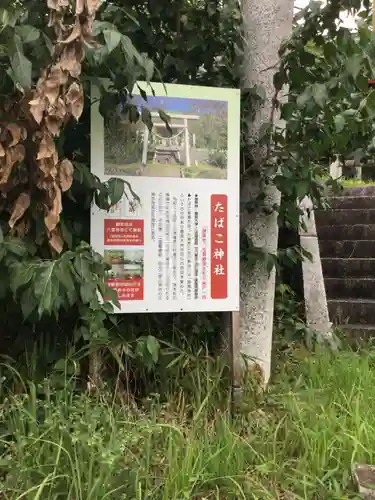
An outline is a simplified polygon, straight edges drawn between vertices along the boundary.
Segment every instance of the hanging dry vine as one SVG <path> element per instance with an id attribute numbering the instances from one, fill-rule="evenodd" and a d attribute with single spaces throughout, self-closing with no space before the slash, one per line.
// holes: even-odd
<path id="1" fill-rule="evenodd" d="M 83 89 L 79 80 L 84 56 L 84 45 L 93 46 L 92 30 L 96 12 L 100 4 L 99 0 L 47 0 L 47 5 L 50 12 L 49 26 L 54 29 L 56 40 L 53 48 L 51 65 L 44 69 L 33 90 L 24 94 L 19 104 L 5 103 L 3 111 L 9 118 L 8 123 L 0 128 L 0 190 L 3 196 L 11 206 L 9 225 L 15 235 L 22 236 L 28 232 L 32 215 L 30 205 L 37 214 L 43 213 L 46 233 L 51 247 L 59 253 L 63 250 L 63 240 L 59 226 L 60 216 L 62 209 L 62 194 L 71 187 L 73 180 L 73 166 L 70 160 L 59 158 L 55 142 L 65 124 L 72 118 L 78 120 L 82 114 L 84 103 Z M 15 165 L 20 167 L 13 172 Z M 20 162 L 24 164 L 23 169 Z"/>

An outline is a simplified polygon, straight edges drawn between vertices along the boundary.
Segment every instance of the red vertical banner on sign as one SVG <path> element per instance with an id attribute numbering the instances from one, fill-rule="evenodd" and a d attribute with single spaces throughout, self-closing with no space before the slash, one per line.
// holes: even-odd
<path id="1" fill-rule="evenodd" d="M 228 258 L 227 254 L 228 248 L 228 199 L 227 195 L 212 194 L 211 197 L 211 299 L 226 299 L 228 296 Z"/>

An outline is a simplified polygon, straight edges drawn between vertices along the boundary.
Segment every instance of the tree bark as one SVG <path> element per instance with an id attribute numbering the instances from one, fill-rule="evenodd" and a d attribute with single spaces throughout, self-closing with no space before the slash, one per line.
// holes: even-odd
<path id="1" fill-rule="evenodd" d="M 266 99 L 265 104 L 258 110 L 255 120 L 249 124 L 249 140 L 256 139 L 262 124 L 270 121 L 272 114 L 272 102 L 275 92 L 273 81 L 273 76 L 278 66 L 278 51 L 282 41 L 291 34 L 294 0 L 242 0 L 242 6 L 245 46 L 243 87 L 248 89 L 258 84 L 264 88 Z M 247 363 L 244 359 L 255 364 L 260 369 L 264 384 L 268 382 L 270 376 L 275 284 L 275 270 L 269 273 L 263 264 L 259 263 L 252 270 L 243 262 L 241 272 L 241 309 L 238 320 L 239 328 L 233 339 L 235 385 L 240 386 Z M 277 212 L 266 216 L 262 210 L 246 218 L 246 234 L 256 246 L 262 246 L 266 252 L 276 253 L 278 237 Z M 241 194 L 241 201 L 247 201 L 257 195 L 262 186 L 250 179 L 243 183 Z M 272 184 L 266 192 L 265 206 L 270 207 L 280 203 L 280 193 Z"/>

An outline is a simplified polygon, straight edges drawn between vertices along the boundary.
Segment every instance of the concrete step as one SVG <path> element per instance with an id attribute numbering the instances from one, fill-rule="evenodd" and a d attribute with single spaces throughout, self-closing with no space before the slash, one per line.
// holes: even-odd
<path id="1" fill-rule="evenodd" d="M 345 194 L 337 195 L 328 197 L 326 201 L 331 209 L 344 209 L 348 210 L 355 209 L 375 209 L 375 195 L 364 196 L 360 196 L 356 195 L 352 196 Z"/>
<path id="2" fill-rule="evenodd" d="M 369 259 L 365 258 L 361 259 L 357 258 L 346 259 L 338 258 L 322 258 L 321 260 L 324 278 L 375 278 L 375 259 Z"/>
<path id="3" fill-rule="evenodd" d="M 321 240 L 319 243 L 321 257 L 352 258 L 375 258 L 375 240 L 364 240 L 360 241 L 350 240 L 343 240 L 339 241 L 331 240 Z"/>
<path id="4" fill-rule="evenodd" d="M 331 321 L 336 325 L 351 324 L 367 325 L 371 324 L 375 324 L 375 300 L 363 299 L 329 299 L 327 302 Z"/>
<path id="5" fill-rule="evenodd" d="M 371 209 L 339 209 L 319 210 L 315 212 L 315 218 L 317 226 L 329 225 L 336 226 L 365 224 L 368 225 L 370 224 L 375 225 L 375 209 L 373 208 Z"/>
<path id="6" fill-rule="evenodd" d="M 319 240 L 375 240 L 375 225 L 358 224 L 356 225 L 343 225 L 339 226 L 325 225 L 317 225 L 317 231 Z"/>
<path id="7" fill-rule="evenodd" d="M 343 188 L 345 189 L 336 195 L 336 196 L 343 197 L 370 197 L 375 196 L 375 185 L 364 185 L 362 186 L 357 186 Z"/>
<path id="8" fill-rule="evenodd" d="M 344 209 L 348 210 L 353 209 L 375 209 L 375 196 L 338 196 L 336 197 L 330 197 L 328 200 L 330 207 L 334 209 Z"/>
<path id="9" fill-rule="evenodd" d="M 375 324 L 364 325 L 358 324 L 345 324 L 338 327 L 344 335 L 345 339 L 354 347 L 359 345 L 364 341 L 368 341 L 375 338 Z"/>
<path id="10" fill-rule="evenodd" d="M 375 298 L 375 278 L 325 278 L 325 286 L 327 297 L 331 299 L 335 299 L 342 298 L 347 299 L 351 297 L 369 299 Z"/>

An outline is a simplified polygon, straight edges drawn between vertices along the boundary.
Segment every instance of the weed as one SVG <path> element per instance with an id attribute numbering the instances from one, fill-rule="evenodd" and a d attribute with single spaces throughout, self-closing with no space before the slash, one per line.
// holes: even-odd
<path id="1" fill-rule="evenodd" d="M 350 465 L 353 461 L 370 462 L 374 461 L 375 423 L 375 395 L 373 389 L 375 382 L 375 356 L 372 351 L 360 353 L 345 351 L 335 354 L 325 351 L 312 355 L 304 349 L 291 350 L 289 367 L 279 371 L 268 391 L 256 403 L 232 415 L 220 395 L 225 366 L 204 356 L 191 362 L 188 366 L 191 387 L 195 387 L 194 397 L 189 400 L 183 398 L 183 390 L 170 394 L 169 403 L 161 403 L 159 395 L 151 395 L 143 405 L 119 404 L 116 395 L 105 389 L 96 395 L 76 392 L 71 381 L 67 380 L 64 389 L 55 391 L 47 379 L 38 387 L 31 382 L 24 382 L 28 392 L 21 395 L 8 395 L 1 407 L 1 485 L 5 498 L 14 500 L 29 499 L 57 500 L 148 499 L 152 500 L 193 499 L 322 499 L 327 500 L 345 498 L 351 491 Z M 182 381 L 186 372 L 181 368 Z"/>

